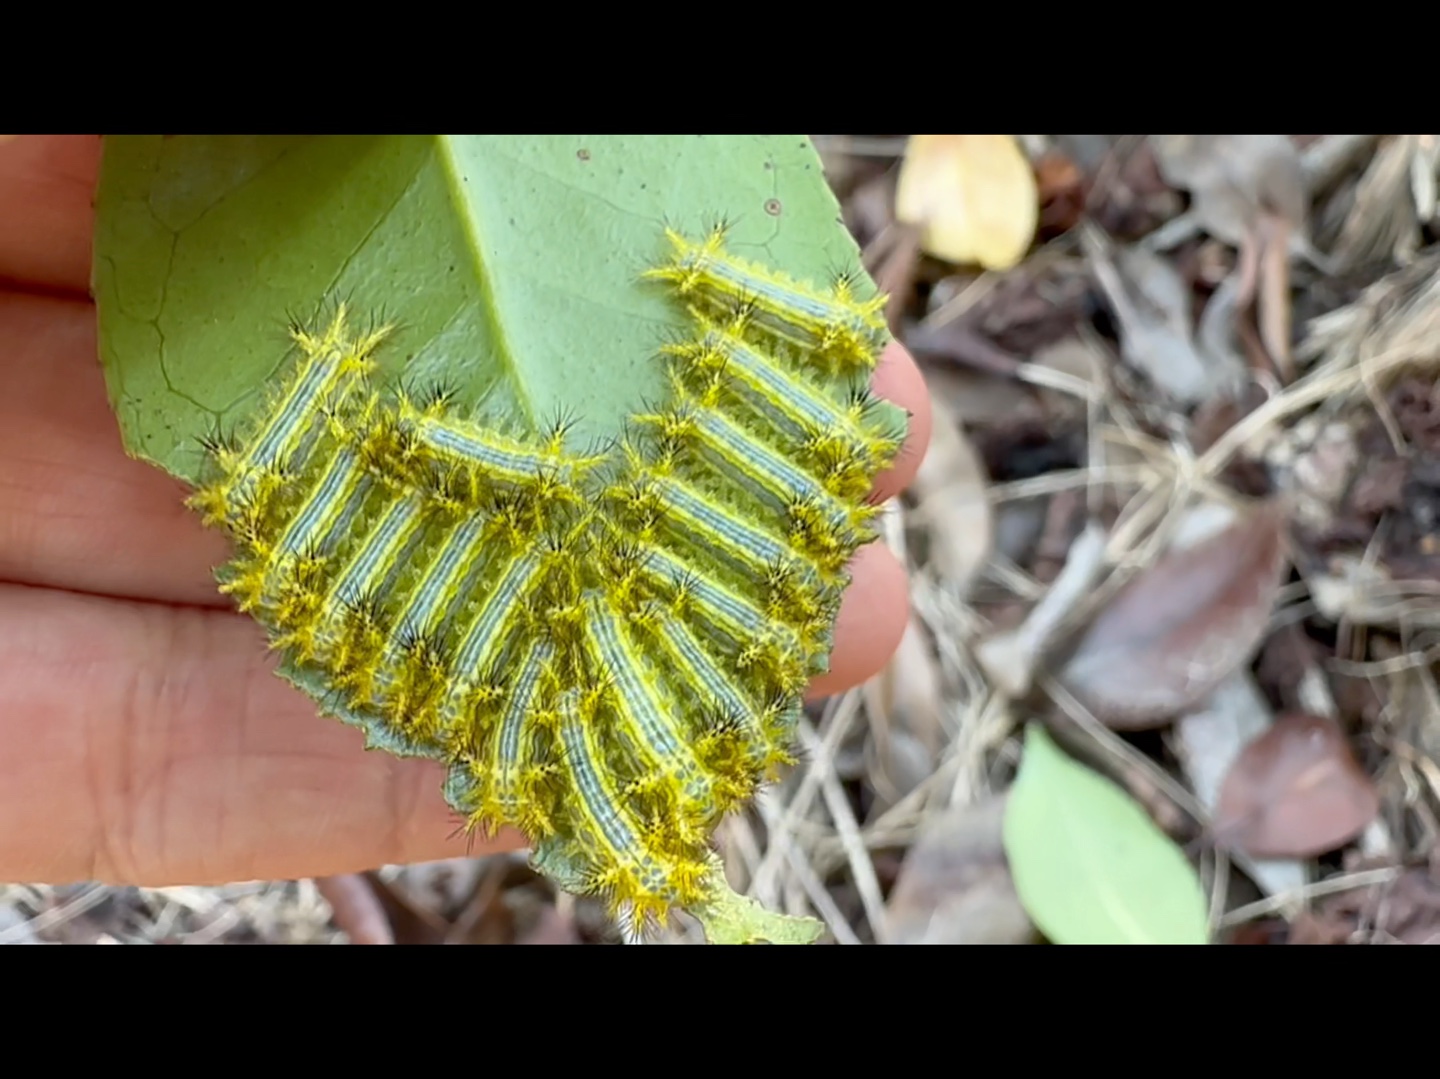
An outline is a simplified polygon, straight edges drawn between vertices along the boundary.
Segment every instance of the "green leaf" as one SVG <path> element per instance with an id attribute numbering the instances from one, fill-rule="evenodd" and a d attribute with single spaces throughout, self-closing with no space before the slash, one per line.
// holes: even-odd
<path id="1" fill-rule="evenodd" d="M 825 926 L 819 920 L 777 914 L 768 910 L 754 899 L 737 894 L 728 886 L 720 859 L 712 854 L 710 858 L 711 873 L 709 895 L 705 901 L 690 908 L 689 912 L 699 921 L 709 943 L 720 945 L 748 945 L 760 943 L 779 945 L 801 945 L 814 943 L 824 934 Z M 583 877 L 575 866 L 567 862 L 564 851 L 546 843 L 532 857 L 533 866 L 561 887 L 573 891 L 583 890 Z"/>
<path id="2" fill-rule="evenodd" d="M 727 886 L 718 859 L 713 859 L 713 878 L 714 884 L 709 901 L 690 910 L 700 922 L 710 944 L 739 945 L 766 943 L 778 945 L 801 945 L 814 943 L 824 933 L 824 924 L 814 919 L 780 915 L 766 909 L 754 899 L 738 895 Z"/>
<path id="3" fill-rule="evenodd" d="M 330 714 L 365 731 L 369 748 L 448 761 L 447 800 L 472 823 L 517 823 L 533 836 L 536 865 L 564 888 L 605 895 L 643 920 L 672 903 L 692 907 L 714 941 L 810 942 L 819 923 L 780 917 L 728 891 L 701 834 L 752 792 L 759 777 L 785 757 L 806 679 L 825 669 L 849 557 L 874 534 L 864 490 L 904 442 L 905 416 L 864 389 L 885 340 L 882 312 L 808 141 L 797 136 L 127 136 L 107 138 L 97 208 L 94 278 L 102 361 L 127 450 L 200 487 L 193 504 L 231 536 L 237 555 L 219 574 L 225 588 L 267 628 L 286 676 Z M 568 431 L 563 448 L 540 436 Z"/>
<path id="4" fill-rule="evenodd" d="M 1022 764 L 1009 799 L 1004 828 L 1005 848 L 1016 887 L 1025 909 L 1048 939 L 1057 944 L 1205 944 L 1208 939 L 1207 905 L 1199 878 L 1183 852 L 1120 787 L 1065 755 L 1039 724 L 1027 729 Z"/>
<path id="5" fill-rule="evenodd" d="M 456 391 L 455 408 L 512 431 L 530 432 L 562 413 L 578 418 L 577 438 L 613 435 L 624 416 L 667 391 L 654 349 L 685 321 L 658 289 L 637 288 L 637 276 L 663 254 L 665 222 L 699 235 L 718 218 L 732 222 L 732 250 L 821 283 L 859 259 L 813 148 L 802 136 L 113 136 L 107 137 L 97 207 L 94 281 L 102 361 L 128 452 L 193 482 L 202 463 L 198 439 L 238 424 L 285 352 L 287 318 L 312 316 L 320 298 L 343 298 L 360 312 L 385 312 L 403 331 L 385 355 L 389 373 L 419 385 L 442 382 Z"/>

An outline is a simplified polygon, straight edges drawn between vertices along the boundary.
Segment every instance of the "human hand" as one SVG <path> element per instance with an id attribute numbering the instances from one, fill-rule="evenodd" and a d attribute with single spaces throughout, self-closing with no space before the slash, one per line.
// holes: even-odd
<path id="1" fill-rule="evenodd" d="M 125 456 L 97 357 L 94 309 L 88 298 L 93 192 L 101 143 L 97 136 L 0 136 L 0 880 L 160 885 L 317 876 L 524 846 L 516 832 L 469 845 L 440 794 L 442 766 L 362 751 L 362 735 L 334 720 L 317 718 L 314 704 L 275 676 L 259 625 L 229 609 L 211 573 L 228 555 L 225 541 L 183 506 L 184 488 L 159 470 Z M 811 696 L 828 695 L 861 683 L 883 667 L 897 646 L 909 615 L 904 572 L 883 544 L 861 549 L 839 619 L 831 672 L 812 684 Z M 909 354 L 892 344 L 876 373 L 876 390 L 913 413 L 910 437 L 897 467 L 880 480 L 879 494 L 890 498 L 912 480 L 929 440 L 930 414 L 924 383 Z"/>

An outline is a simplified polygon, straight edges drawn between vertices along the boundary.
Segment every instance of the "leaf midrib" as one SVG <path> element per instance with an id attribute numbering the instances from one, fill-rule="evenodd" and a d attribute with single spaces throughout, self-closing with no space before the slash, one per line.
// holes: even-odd
<path id="1" fill-rule="evenodd" d="M 518 404 L 523 411 L 530 430 L 538 431 L 537 411 L 528 386 L 522 378 L 511 338 L 501 317 L 492 277 L 482 256 L 480 220 L 476 200 L 471 198 L 454 153 L 450 136 L 436 136 L 438 151 L 452 202 L 466 237 L 467 256 L 472 263 L 479 292 L 479 301 L 492 327 L 496 361 L 502 366 Z"/>

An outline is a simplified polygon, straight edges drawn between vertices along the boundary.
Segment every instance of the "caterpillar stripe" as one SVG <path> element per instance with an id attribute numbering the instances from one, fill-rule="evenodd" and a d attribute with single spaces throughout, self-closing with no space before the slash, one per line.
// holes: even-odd
<path id="1" fill-rule="evenodd" d="M 707 762 L 713 771 L 719 771 L 732 790 L 732 803 L 754 790 L 760 776 L 772 764 L 787 758 L 785 748 L 759 720 L 764 709 L 756 705 L 736 683 L 719 668 L 702 643 L 681 620 L 669 615 L 662 620 L 657 637 L 675 666 L 680 684 L 698 686 L 710 699 L 717 715 L 727 724 L 732 723 L 745 730 L 747 738 L 737 739 L 729 760 L 723 763 L 713 758 Z"/>
<path id="2" fill-rule="evenodd" d="M 600 463 L 592 459 L 579 459 L 556 452 L 552 449 L 528 447 L 508 439 L 446 424 L 432 417 L 422 416 L 414 421 L 413 429 L 419 451 L 442 463 L 468 466 L 492 481 L 527 487 L 548 476 L 567 486 Z"/>
<path id="3" fill-rule="evenodd" d="M 419 499 L 407 496 L 390 504 L 365 538 L 359 551 L 340 575 L 326 597 L 326 607 L 334 612 L 361 601 L 365 596 L 384 592 L 400 568 L 402 554 L 413 541 L 422 524 L 422 505 Z"/>
<path id="4" fill-rule="evenodd" d="M 667 523 L 688 539 L 696 539 L 716 554 L 730 561 L 743 572 L 761 572 L 770 564 L 785 561 L 790 554 L 783 541 L 766 531 L 746 523 L 711 498 L 682 481 L 652 472 L 644 478 Z"/>
<path id="5" fill-rule="evenodd" d="M 883 317 L 885 297 L 859 302 L 844 279 L 827 294 L 759 265 L 730 256 L 725 250 L 723 229 L 715 229 L 699 244 L 671 229 L 666 232 L 673 249 L 671 261 L 647 274 L 671 284 L 681 299 L 694 305 L 701 315 L 724 318 L 740 316 L 750 326 L 843 370 L 872 369 L 889 333 Z"/>
<path id="6" fill-rule="evenodd" d="M 807 515 L 818 515 L 818 527 L 826 536 L 839 540 L 841 547 L 850 546 L 851 532 L 865 509 L 847 506 L 832 497 L 822 484 L 804 470 L 791 464 L 748 433 L 744 428 L 712 409 L 697 407 L 690 413 L 699 444 L 720 466 L 741 474 L 779 510 L 790 512 L 803 505 Z M 802 552 L 826 572 L 836 573 L 844 566 L 844 559 L 834 563 L 831 550 L 822 551 L 802 546 Z"/>
<path id="7" fill-rule="evenodd" d="M 402 634 L 417 637 L 435 634 L 453 613 L 464 584 L 482 553 L 481 541 L 485 528 L 484 519 L 472 517 L 461 522 L 451 534 L 444 538 L 440 551 L 427 566 L 396 620 Z"/>
<path id="8" fill-rule="evenodd" d="M 542 677 L 553 656 L 553 649 L 546 641 L 531 642 L 523 660 L 488 755 L 490 767 L 484 775 L 484 812 L 495 821 L 508 821 L 526 823 L 532 830 L 544 824 L 529 817 L 529 810 L 525 803 L 524 777 L 527 762 L 524 753 L 525 732 L 537 703 Z"/>
<path id="9" fill-rule="evenodd" d="M 535 586 L 542 563 L 542 555 L 533 552 L 515 555 L 463 633 L 457 652 L 455 664 L 463 685 L 468 685 L 488 674 L 508 638 L 507 629 L 528 592 Z"/>
<path id="10" fill-rule="evenodd" d="M 305 501 L 281 536 L 276 553 L 280 558 L 298 556 L 309 550 L 321 548 L 330 538 L 343 531 L 367 493 L 367 476 L 357 456 L 352 452 L 342 449 L 335 456 L 321 482 Z"/>
<path id="11" fill-rule="evenodd" d="M 675 721 L 675 713 L 666 709 L 657 699 L 653 688 L 654 678 L 645 670 L 645 661 L 636 651 L 612 608 L 605 601 L 593 602 L 586 622 L 587 644 L 598 669 L 607 671 L 615 684 L 613 702 L 626 730 L 634 732 L 634 742 L 652 763 L 682 784 L 684 794 L 696 804 L 704 805 L 710 797 L 710 781 L 699 769 L 681 727 Z"/>
<path id="12" fill-rule="evenodd" d="M 663 548 L 653 545 L 640 545 L 643 560 L 641 572 L 668 590 L 675 600 L 678 609 L 699 611 L 719 632 L 723 638 L 743 639 L 761 636 L 769 626 L 769 620 L 760 608 L 729 591 L 725 586 L 683 562 Z"/>
<path id="13" fill-rule="evenodd" d="M 567 694 L 561 705 L 560 735 L 565 751 L 565 761 L 588 824 L 588 835 L 599 841 L 591 873 L 599 886 L 637 897 L 661 896 L 668 891 L 668 873 L 641 840 L 637 828 L 629 818 L 618 790 L 608 777 L 594 724 L 582 720 L 575 694 Z"/>
<path id="14" fill-rule="evenodd" d="M 642 574 L 670 597 L 672 607 L 683 616 L 694 619 L 712 642 L 722 644 L 738 641 L 753 641 L 751 646 L 736 653 L 731 661 L 737 669 L 750 668 L 763 673 L 763 693 L 792 685 L 818 670 L 816 656 L 824 656 L 816 642 L 807 647 L 804 637 L 795 628 L 777 621 L 758 606 L 742 598 L 711 577 L 697 571 L 658 546 L 642 545 Z"/>
<path id="15" fill-rule="evenodd" d="M 850 453 L 863 460 L 868 469 L 876 472 L 892 464 L 900 440 L 883 432 L 868 430 L 854 405 L 840 405 L 789 368 L 760 353 L 739 336 L 706 322 L 700 340 L 666 347 L 664 353 L 678 360 L 682 375 L 698 376 L 701 387 L 711 385 L 716 377 L 737 394 L 755 415 L 767 422 L 798 445 L 804 445 L 822 436 L 844 445 Z"/>
<path id="16" fill-rule="evenodd" d="M 300 452 L 305 438 L 317 424 L 324 422 L 324 413 L 342 402 L 372 368 L 372 353 L 387 334 L 382 330 L 352 341 L 343 336 L 344 314 L 343 307 L 329 331 L 318 339 L 301 330 L 292 331 L 292 337 L 301 348 L 303 359 L 294 377 L 281 394 L 271 416 L 246 451 L 227 464 L 233 478 L 229 494 L 232 499 L 244 498 L 259 475 L 283 471 Z"/>

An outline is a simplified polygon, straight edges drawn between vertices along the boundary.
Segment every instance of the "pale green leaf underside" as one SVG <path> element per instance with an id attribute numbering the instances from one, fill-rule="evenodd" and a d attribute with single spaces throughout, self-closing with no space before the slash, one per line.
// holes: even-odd
<path id="1" fill-rule="evenodd" d="M 1061 944 L 1205 944 L 1208 938 L 1206 899 L 1195 871 L 1181 849 L 1155 825 L 1145 811 L 1118 786 L 1064 754 L 1039 724 L 1027 730 L 1023 761 L 1007 806 L 1004 834 L 1006 852 L 1018 893 L 1028 913 L 1050 941 Z"/>
<path id="2" fill-rule="evenodd" d="M 691 913 L 700 921 L 710 943 L 744 945 L 764 942 L 779 945 L 812 944 L 824 933 L 824 926 L 814 919 L 781 915 L 769 910 L 752 898 L 739 896 L 721 883 L 713 890 L 710 902 L 691 909 Z M 716 858 L 713 865 L 714 880 L 724 882 L 723 869 Z"/>
<path id="3" fill-rule="evenodd" d="M 778 945 L 803 945 L 815 943 L 824 934 L 825 926 L 816 919 L 783 915 L 770 911 L 755 899 L 737 894 L 726 885 L 722 863 L 715 857 L 712 864 L 714 886 L 706 903 L 691 908 L 687 911 L 699 921 L 709 943 L 719 945 L 747 945 L 763 943 Z M 532 865 L 564 889 L 577 890 L 582 886 L 582 879 L 554 845 L 543 844 L 533 852 Z"/>
<path id="4" fill-rule="evenodd" d="M 812 146 L 802 136 L 528 136 L 111 136 L 107 141 L 97 213 L 95 279 L 102 360 L 128 451 L 190 481 L 197 475 L 200 437 L 236 422 L 286 352 L 286 318 L 314 314 L 318 300 L 346 299 L 360 312 L 382 312 L 404 331 L 385 355 L 386 372 L 421 386 L 441 381 L 458 391 L 457 408 L 517 431 L 531 430 L 562 413 L 578 417 L 577 438 L 612 435 L 625 415 L 666 394 L 655 350 L 684 319 L 659 291 L 638 285 L 637 276 L 664 253 L 663 223 L 700 235 L 717 217 L 731 220 L 733 251 L 821 283 L 858 260 Z"/>

